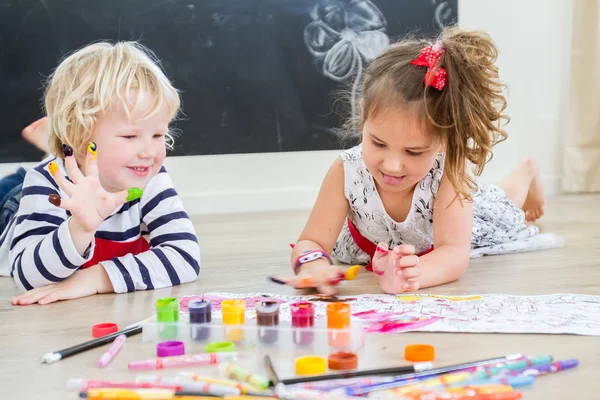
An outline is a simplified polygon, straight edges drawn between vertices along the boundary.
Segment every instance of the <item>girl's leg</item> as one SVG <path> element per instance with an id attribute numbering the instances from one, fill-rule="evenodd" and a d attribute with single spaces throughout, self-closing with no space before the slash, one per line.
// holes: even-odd
<path id="1" fill-rule="evenodd" d="M 540 218 L 544 214 L 545 196 L 541 180 L 540 172 L 536 162 L 532 159 L 528 158 L 501 183 L 500 185 L 514 204 L 525 212 L 526 221 L 534 221 Z"/>
<path id="2" fill-rule="evenodd" d="M 46 154 L 49 154 L 50 152 L 48 141 L 47 117 L 42 117 L 44 118 L 39 119 L 23 129 L 22 134 L 23 138 L 33 145 L 37 148 L 41 150 Z"/>

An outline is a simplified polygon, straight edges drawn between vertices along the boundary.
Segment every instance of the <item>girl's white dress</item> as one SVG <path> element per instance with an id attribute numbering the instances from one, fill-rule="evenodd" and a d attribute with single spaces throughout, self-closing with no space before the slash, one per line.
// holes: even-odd
<path id="1" fill-rule="evenodd" d="M 373 243 L 386 242 L 390 248 L 402 244 L 411 244 L 415 246 L 417 255 L 433 247 L 433 213 L 436 195 L 443 175 L 445 154 L 438 154 L 430 171 L 417 185 L 413 195 L 412 206 L 406 219 L 402 222 L 395 221 L 387 214 L 372 177 L 362 158 L 362 146 L 358 145 L 341 153 L 345 176 L 344 193 L 350 205 L 349 218 L 361 235 Z M 562 246 L 562 239 L 554 234 L 540 234 L 537 226 L 526 223 L 524 212 L 513 204 L 504 191 L 499 186 L 492 184 L 479 184 L 478 189 L 473 197 L 473 217 L 471 258 L 487 255 L 537 250 Z M 361 250 L 355 242 L 346 221 L 337 241 L 332 255 L 340 262 L 348 264 L 369 264 L 370 255 Z"/>

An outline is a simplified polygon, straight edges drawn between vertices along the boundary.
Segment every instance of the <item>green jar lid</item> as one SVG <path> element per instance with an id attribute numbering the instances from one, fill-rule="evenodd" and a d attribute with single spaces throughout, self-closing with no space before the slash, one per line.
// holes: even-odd
<path id="1" fill-rule="evenodd" d="M 235 350 L 235 344 L 232 342 L 224 341 L 222 342 L 214 342 L 208 343 L 205 347 L 205 352 L 207 353 L 226 352 L 234 352 Z"/>

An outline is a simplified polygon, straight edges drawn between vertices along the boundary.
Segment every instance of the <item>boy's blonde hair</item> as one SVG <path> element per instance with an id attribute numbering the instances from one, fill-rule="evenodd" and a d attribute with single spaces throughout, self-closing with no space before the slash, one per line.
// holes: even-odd
<path id="1" fill-rule="evenodd" d="M 59 157 L 63 157 L 62 145 L 66 144 L 72 146 L 76 154 L 82 154 L 91 138 L 97 118 L 114 106 L 120 104 L 128 117 L 130 117 L 128 103 L 130 90 L 146 91 L 152 95 L 154 100 L 152 107 L 144 112 L 142 119 L 148 118 L 166 106 L 171 120 L 177 116 L 180 108 L 179 94 L 161 69 L 159 61 L 152 51 L 138 42 L 120 42 L 113 44 L 105 42 L 97 42 L 84 47 L 65 58 L 50 76 L 45 93 L 45 108 L 49 121 L 49 141 L 51 152 Z M 172 149 L 173 137 L 168 131 L 167 136 L 167 147 Z"/>

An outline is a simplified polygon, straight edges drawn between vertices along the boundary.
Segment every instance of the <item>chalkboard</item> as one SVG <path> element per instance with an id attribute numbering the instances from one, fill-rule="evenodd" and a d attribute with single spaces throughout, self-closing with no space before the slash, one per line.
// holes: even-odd
<path id="1" fill-rule="evenodd" d="M 42 83 L 64 55 L 91 42 L 101 40 L 139 40 L 154 51 L 162 61 L 165 71 L 177 88 L 181 89 L 185 116 L 176 123 L 183 135 L 177 139 L 174 155 L 194 155 L 314 150 L 339 148 L 340 143 L 334 132 L 342 123 L 341 116 L 333 111 L 334 93 L 343 87 L 352 86 L 357 73 L 389 43 L 406 33 L 430 34 L 457 19 L 457 1 L 427 0 L 94 0 L 0 0 L 0 141 L 0 162 L 35 161 L 42 155 L 20 137 L 21 129 L 42 115 Z"/>

